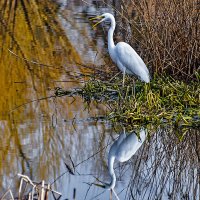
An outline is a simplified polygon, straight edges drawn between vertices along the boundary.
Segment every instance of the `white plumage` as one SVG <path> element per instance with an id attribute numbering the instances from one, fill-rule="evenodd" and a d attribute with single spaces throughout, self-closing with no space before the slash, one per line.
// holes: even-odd
<path id="1" fill-rule="evenodd" d="M 146 138 L 146 133 L 144 129 L 141 129 L 140 132 L 140 140 L 135 133 L 132 133 L 127 136 L 124 129 L 124 133 L 121 133 L 117 140 L 113 143 L 109 151 L 108 159 L 108 163 L 109 173 L 111 177 L 111 182 L 105 186 L 108 189 L 114 189 L 116 182 L 116 178 L 113 166 L 114 166 L 114 163 L 115 159 L 119 161 L 120 162 L 124 162 L 130 159 L 142 145 Z"/>
<path id="2" fill-rule="evenodd" d="M 139 77 L 139 79 L 147 83 L 150 81 L 149 76 L 149 72 L 146 66 L 141 58 L 130 45 L 124 42 L 120 42 L 115 46 L 116 62 L 116 63 L 120 70 L 123 71 L 125 67 L 125 69 L 127 74 L 135 75 Z"/>
<path id="3" fill-rule="evenodd" d="M 109 13 L 105 13 L 104 15 L 98 16 L 92 19 L 102 19 L 93 26 L 95 26 L 100 23 L 108 19 L 111 23 L 108 33 L 108 50 L 113 62 L 115 62 L 118 67 L 123 73 L 123 86 L 124 84 L 125 73 L 137 76 L 140 80 L 146 82 L 146 83 L 150 82 L 149 70 L 148 69 L 142 59 L 130 45 L 124 42 L 120 42 L 115 45 L 113 40 L 113 36 L 116 24 L 115 19 L 113 15 Z"/>

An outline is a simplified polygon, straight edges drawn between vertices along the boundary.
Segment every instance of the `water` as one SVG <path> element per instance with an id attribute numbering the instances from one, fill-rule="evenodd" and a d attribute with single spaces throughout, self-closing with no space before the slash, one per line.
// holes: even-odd
<path id="1" fill-rule="evenodd" d="M 106 63 L 108 59 L 105 55 L 107 51 L 104 45 L 106 31 L 92 30 L 88 17 L 94 14 L 107 11 L 113 12 L 108 5 L 99 1 L 63 1 L 55 2 L 43 1 L 39 3 L 19 1 L 16 5 L 14 1 L 0 2 L 0 10 L 5 11 L 0 13 L 0 37 L 1 45 L 0 56 L 0 83 L 1 87 L 0 106 L 0 196 L 6 191 L 12 181 L 11 188 L 14 194 L 19 186 L 19 180 L 16 176 L 17 173 L 25 174 L 35 181 L 43 180 L 52 184 L 52 188 L 62 193 L 62 199 L 73 199 L 73 191 L 76 190 L 76 199 L 109 199 L 109 191 L 91 184 L 98 183 L 97 178 L 101 181 L 109 183 L 110 179 L 107 167 L 108 150 L 120 132 L 120 127 L 113 128 L 112 124 L 102 120 L 97 121 L 93 118 L 105 115 L 107 109 L 105 105 L 92 102 L 89 107 L 81 97 L 67 97 L 57 98 L 53 97 L 56 87 L 61 87 L 65 89 L 81 88 L 88 77 L 83 75 L 91 74 L 92 70 L 82 66 L 97 67 Z M 198 199 L 199 191 L 199 130 L 188 130 L 174 131 L 169 127 L 167 128 L 151 128 L 147 130 L 151 136 L 143 145 L 130 161 L 123 163 L 115 162 L 115 169 L 117 180 L 115 189 L 120 199 Z M 75 175 L 68 173 L 65 163 L 72 169 L 75 164 Z M 185 133 L 183 141 L 178 140 L 178 136 Z"/>

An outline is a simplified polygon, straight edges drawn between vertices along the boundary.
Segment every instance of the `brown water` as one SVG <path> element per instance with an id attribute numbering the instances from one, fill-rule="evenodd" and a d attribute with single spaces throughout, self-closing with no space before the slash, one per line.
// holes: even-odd
<path id="1" fill-rule="evenodd" d="M 93 71 L 80 65 L 97 67 L 105 63 L 105 56 L 101 52 L 106 50 L 104 46 L 104 39 L 99 32 L 92 30 L 88 17 L 92 14 L 108 11 L 112 12 L 111 8 L 105 3 L 88 1 L 60 1 L 55 3 L 48 1 L 36 2 L 38 1 L 9 1 L 1 0 L 0 5 L 0 77 L 0 86 L 1 93 L 0 102 L 0 196 L 6 191 L 12 180 L 11 189 L 17 191 L 19 180 L 16 176 L 17 173 L 25 174 L 35 181 L 53 182 L 60 174 L 66 173 L 53 184 L 54 189 L 62 193 L 64 199 L 72 199 L 74 187 L 76 191 L 76 199 L 109 199 L 109 191 L 93 186 L 87 185 L 96 181 L 95 177 L 106 182 L 110 181 L 107 168 L 107 154 L 111 144 L 118 133 L 109 122 L 101 121 L 96 122 L 94 118 L 106 114 L 106 109 L 105 105 L 92 103 L 88 108 L 81 97 L 65 97 L 57 98 L 53 97 L 56 86 L 65 89 L 81 88 L 88 79 L 87 75 Z M 116 164 L 117 183 L 116 190 L 119 195 L 120 199 L 159 199 L 187 199 L 188 195 L 192 199 L 198 199 L 199 189 L 199 174 L 198 170 L 199 164 L 199 139 L 198 130 L 186 130 L 173 134 L 171 128 L 157 130 L 153 128 L 147 131 L 153 136 L 145 142 L 144 147 L 128 162 L 124 164 Z M 67 171 L 64 163 L 72 167 L 71 158 L 76 166 L 76 175 L 70 175 Z M 178 136 L 184 133 L 186 137 L 183 141 L 178 140 Z"/>

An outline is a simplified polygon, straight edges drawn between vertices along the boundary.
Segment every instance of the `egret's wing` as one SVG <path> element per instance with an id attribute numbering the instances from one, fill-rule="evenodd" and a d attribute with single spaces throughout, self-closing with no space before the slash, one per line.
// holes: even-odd
<path id="1" fill-rule="evenodd" d="M 149 72 L 145 64 L 141 58 L 129 44 L 122 42 L 120 42 L 116 45 L 115 50 L 116 60 L 118 65 L 122 65 L 127 69 L 127 73 L 137 75 L 142 81 L 149 82 L 150 80 L 149 76 Z"/>
<path id="2" fill-rule="evenodd" d="M 121 144 L 126 137 L 126 135 L 123 131 L 123 133 L 120 133 L 120 134 L 116 141 L 118 146 Z"/>
<path id="3" fill-rule="evenodd" d="M 132 133 L 127 136 L 120 145 L 117 150 L 116 155 L 117 160 L 121 161 L 119 162 L 124 162 L 130 159 L 136 152 L 141 146 L 145 140 L 146 138 L 146 134 L 144 130 L 141 130 L 140 135 L 140 140 L 135 133 Z"/>
<path id="4" fill-rule="evenodd" d="M 110 155 L 115 156 L 116 152 L 120 145 L 126 137 L 126 134 L 125 133 L 121 133 L 119 136 L 112 145 L 109 151 L 109 156 L 112 156 Z"/>

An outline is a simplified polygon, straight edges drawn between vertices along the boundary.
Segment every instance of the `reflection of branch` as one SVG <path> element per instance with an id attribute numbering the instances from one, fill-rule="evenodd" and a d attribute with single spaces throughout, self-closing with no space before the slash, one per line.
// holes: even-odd
<path id="1" fill-rule="evenodd" d="M 42 66 L 54 67 L 52 65 L 42 64 L 44 63 L 39 63 L 35 61 L 29 60 L 26 58 L 18 56 L 18 55 L 9 49 L 8 50 L 9 52 L 14 55 L 18 58 L 28 62 L 34 64 Z"/>
<path id="2" fill-rule="evenodd" d="M 168 133 L 172 131 L 169 129 L 161 129 L 154 134 L 150 143 L 143 148 L 145 148 L 144 153 L 147 154 L 146 160 L 145 158 L 140 161 L 134 162 L 136 168 L 138 162 L 140 162 L 140 167 L 139 165 L 138 170 L 134 170 L 128 194 L 136 200 L 139 194 L 141 199 L 147 196 L 149 200 L 156 198 L 161 199 L 164 197 L 163 194 L 167 193 L 170 199 L 178 199 L 185 195 L 189 198 L 198 197 L 198 188 L 197 184 L 198 178 L 195 174 L 198 170 L 198 162 L 196 158 L 195 151 L 198 151 L 193 143 L 199 139 L 199 134 L 198 136 L 189 132 L 185 135 L 184 140 L 180 141 L 178 139 L 174 133 Z"/>
<path id="3" fill-rule="evenodd" d="M 8 29 L 7 25 L 4 20 L 0 17 L 0 21 L 3 26 L 4 27 L 6 32 L 8 32 L 9 36 L 11 37 L 13 41 L 16 45 L 20 52 L 23 58 L 25 58 L 25 56 L 20 46 L 16 40 L 12 32 Z M 31 70 L 30 65 L 29 66 L 28 62 L 26 62 L 27 66 L 28 69 Z"/>
<path id="4" fill-rule="evenodd" d="M 71 155 L 69 155 L 69 157 L 73 167 L 74 172 L 75 170 L 75 165 L 71 157 Z"/>
<path id="5" fill-rule="evenodd" d="M 56 95 L 53 95 L 49 96 L 36 99 L 32 100 L 18 106 L 17 106 L 10 111 L 11 112 L 15 111 L 16 110 L 21 107 L 31 103 L 39 101 L 48 99 L 53 98 L 65 96 L 69 96 L 74 98 L 74 95 L 83 95 L 83 90 L 81 88 L 77 88 L 72 90 L 63 90 L 63 89 L 58 87 L 58 88 L 55 89 L 55 93 L 54 94 Z M 107 91 L 112 93 L 114 91 L 107 90 Z"/>
<path id="6" fill-rule="evenodd" d="M 105 193 L 106 190 L 103 190 L 102 192 L 96 195 L 89 200 L 95 199 L 99 199 L 97 197 L 101 196 L 104 192 Z"/>
<path id="7" fill-rule="evenodd" d="M 54 98 L 57 96 L 55 95 L 51 95 L 51 96 L 39 98 L 40 99 L 35 99 L 27 102 L 16 107 L 9 112 L 12 112 L 18 109 L 19 108 L 29 104 L 35 102 L 48 99 L 50 98 Z"/>
<path id="8" fill-rule="evenodd" d="M 196 144 L 195 145 L 191 144 L 191 145 L 193 148 L 197 156 L 197 158 L 200 165 L 200 156 L 198 150 L 200 150 L 198 147 L 199 147 L 198 133 L 195 133 L 195 142 Z M 191 142 L 192 144 L 192 141 Z M 200 166 L 199 165 L 199 167 L 200 167 Z"/>
<path id="9" fill-rule="evenodd" d="M 93 184 L 87 183 L 86 182 L 87 186 L 88 184 L 89 186 L 86 192 L 84 200 L 86 200 L 87 196 L 92 185 Z"/>
<path id="10" fill-rule="evenodd" d="M 26 164 L 28 169 L 30 170 L 30 165 L 28 159 L 23 151 L 23 150 L 19 137 L 18 139 L 18 134 L 16 134 L 16 135 L 18 142 L 17 141 L 20 156 L 22 159 L 23 162 L 24 160 Z M 23 168 L 22 169 L 23 171 Z"/>
<path id="11" fill-rule="evenodd" d="M 76 167 L 92 158 L 96 155 L 102 151 L 106 148 L 108 148 L 106 147 L 112 143 L 111 141 L 110 143 L 109 143 L 98 151 L 92 155 L 90 156 L 86 159 L 75 165 L 71 158 L 71 157 L 70 155 L 70 160 L 71 160 L 74 171 L 75 171 Z M 55 179 L 51 184 L 51 185 L 54 184 L 54 183 L 68 172 L 70 173 L 68 166 L 66 166 L 66 162 L 65 165 L 67 168 L 67 171 L 64 172 Z M 93 176 L 93 177 L 100 182 L 102 181 L 98 180 L 98 178 L 97 178 Z M 81 174 L 77 172 L 80 177 Z"/>
<path id="12" fill-rule="evenodd" d="M 65 162 L 64 163 L 68 171 L 71 175 L 75 175 L 75 174 L 72 170 L 70 166 Z"/>
<path id="13" fill-rule="evenodd" d="M 11 190 L 9 189 L 8 189 L 1 198 L 1 200 L 5 200 L 3 199 L 8 195 L 6 194 L 10 194 L 12 200 L 14 200 L 14 198 Z"/>
<path id="14" fill-rule="evenodd" d="M 4 27 L 6 32 L 8 32 L 9 35 L 12 39 L 15 44 L 19 50 L 23 58 L 25 59 L 25 55 L 16 39 L 15 38 L 13 32 L 11 32 L 7 26 L 7 25 L 3 18 L 0 16 L 0 21 L 3 26 Z M 33 74 L 31 73 L 32 71 L 31 67 L 27 61 L 25 60 L 26 65 L 28 70 L 30 73 L 32 81 L 33 87 L 33 88 L 36 92 L 38 90 L 36 89 L 33 77 Z"/>

